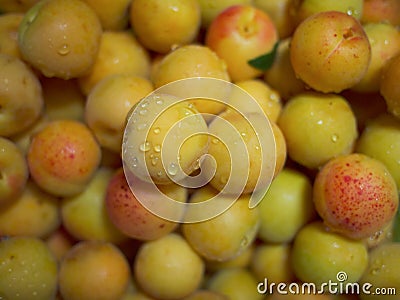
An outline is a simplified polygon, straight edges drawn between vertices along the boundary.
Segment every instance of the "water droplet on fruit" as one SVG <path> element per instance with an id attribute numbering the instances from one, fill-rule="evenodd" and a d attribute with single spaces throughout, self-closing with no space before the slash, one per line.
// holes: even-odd
<path id="1" fill-rule="evenodd" d="M 143 109 L 139 111 L 139 114 L 143 116 L 147 114 L 147 109 Z"/>
<path id="2" fill-rule="evenodd" d="M 176 175 L 178 171 L 178 168 L 176 164 L 172 162 L 172 163 L 169 164 L 167 170 L 168 174 L 172 176 Z"/>
<path id="3" fill-rule="evenodd" d="M 212 141 L 213 144 L 218 144 L 219 143 L 219 139 L 217 138 L 213 138 Z"/>
<path id="4" fill-rule="evenodd" d="M 138 131 L 140 131 L 144 130 L 147 126 L 147 124 L 146 123 L 142 123 L 140 124 L 136 127 Z"/>
<path id="5" fill-rule="evenodd" d="M 150 142 L 146 141 L 144 143 L 140 144 L 139 149 L 141 150 L 139 151 L 145 152 L 149 151 L 151 147 Z"/>
<path id="6" fill-rule="evenodd" d="M 138 158 L 136 157 L 135 156 L 132 160 L 132 166 L 136 168 L 138 165 Z"/>
<path id="7" fill-rule="evenodd" d="M 161 145 L 158 144 L 153 147 L 153 148 L 155 152 L 159 153 L 161 150 Z"/>
<path id="8" fill-rule="evenodd" d="M 153 132 L 155 133 L 153 134 L 159 134 L 161 131 L 159 127 L 155 127 L 157 128 L 154 128 Z"/>
<path id="9" fill-rule="evenodd" d="M 158 162 L 159 158 L 158 157 L 154 157 L 151 161 L 151 163 L 154 167 Z"/>
<path id="10" fill-rule="evenodd" d="M 336 143 L 337 142 L 339 137 L 337 136 L 339 135 L 333 134 L 331 137 L 332 142 Z"/>
<path id="11" fill-rule="evenodd" d="M 63 56 L 65 56 L 65 55 L 69 54 L 70 50 L 69 45 L 65 44 L 64 44 L 58 49 L 57 53 Z"/>
<path id="12" fill-rule="evenodd" d="M 163 104 L 163 100 L 161 99 L 159 99 L 155 98 L 157 99 L 156 102 L 157 105 L 162 105 Z"/>

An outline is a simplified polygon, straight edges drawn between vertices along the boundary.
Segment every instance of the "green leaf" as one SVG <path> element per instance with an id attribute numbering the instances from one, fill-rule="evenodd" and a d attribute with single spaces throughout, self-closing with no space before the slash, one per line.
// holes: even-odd
<path id="1" fill-rule="evenodd" d="M 269 52 L 248 61 L 248 64 L 257 69 L 264 71 L 268 70 L 272 65 L 274 61 L 277 51 L 280 42 L 276 42 L 272 50 Z"/>
<path id="2" fill-rule="evenodd" d="M 393 234 L 393 241 L 396 242 L 400 242 L 400 209 L 399 209 L 396 216 L 394 221 Z"/>

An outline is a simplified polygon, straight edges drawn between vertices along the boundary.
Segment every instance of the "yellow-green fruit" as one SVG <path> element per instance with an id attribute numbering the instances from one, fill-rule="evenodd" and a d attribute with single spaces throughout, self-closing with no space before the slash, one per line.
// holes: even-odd
<path id="1" fill-rule="evenodd" d="M 28 180 L 22 194 L 11 203 L 0 210 L 0 235 L 9 236 L 28 236 L 42 238 L 46 237 L 52 232 L 57 229 L 61 222 L 61 219 L 59 211 L 59 198 L 45 192 L 36 185 L 32 180 Z"/>
<path id="2" fill-rule="evenodd" d="M 368 264 L 368 252 L 366 246 L 362 240 L 354 240 L 332 232 L 327 229 L 323 223 L 319 221 L 315 221 L 303 227 L 296 236 L 294 240 L 291 259 L 294 272 L 297 278 L 304 282 L 313 283 L 320 287 L 324 283 L 330 281 L 338 283 L 342 282 L 343 284 L 356 282 L 360 279 Z M 342 275 L 346 276 L 346 280 L 342 280 Z"/>
<path id="3" fill-rule="evenodd" d="M 371 47 L 371 60 L 366 73 L 363 77 L 352 89 L 353 90 L 365 93 L 379 92 L 382 73 L 382 71 L 388 61 L 400 52 L 400 32 L 398 28 L 388 23 L 368 23 L 363 26 L 369 40 Z"/>
<path id="4" fill-rule="evenodd" d="M 55 299 L 57 288 L 57 263 L 55 258 L 44 242 L 40 238 L 25 237 L 0 238 L 0 299 L 17 299 L 48 300 Z"/>
<path id="5" fill-rule="evenodd" d="M 94 241 L 82 241 L 72 247 L 65 255 L 61 262 L 58 276 L 59 288 L 60 293 L 63 299 L 68 300 L 73 300 L 84 299 L 89 300 L 94 299 L 99 300 L 116 299 L 120 299 L 128 287 L 129 281 L 131 275 L 128 261 L 120 249 L 113 244 L 104 242 Z"/>
<path id="6" fill-rule="evenodd" d="M 19 26 L 24 16 L 24 13 L 6 13 L 0 16 L 0 52 L 19 58 L 21 58 L 18 42 L 18 32 Z M 1 12 L 1 7 L 0 10 Z"/>
<path id="7" fill-rule="evenodd" d="M 215 273 L 208 279 L 207 284 L 207 288 L 212 291 L 218 292 L 222 294 L 227 296 L 231 300 L 236 300 L 247 299 L 258 300 L 263 299 L 263 295 L 257 291 L 257 286 L 258 282 L 252 273 L 248 269 L 244 268 L 227 268 L 219 271 Z"/>
<path id="8" fill-rule="evenodd" d="M 266 243 L 257 246 L 254 251 L 251 259 L 250 268 L 254 275 L 260 282 L 267 278 L 269 282 L 293 282 L 295 278 L 291 263 L 291 243 Z"/>
<path id="9" fill-rule="evenodd" d="M 372 250 L 370 253 L 368 266 L 360 280 L 360 285 L 368 288 L 367 291 L 360 294 L 360 300 L 378 300 L 382 299 L 393 300 L 398 299 L 398 293 L 400 289 L 400 279 L 398 275 L 398 269 L 400 258 L 400 243 L 391 243 L 383 244 Z"/>
<path id="10" fill-rule="evenodd" d="M 75 0 L 43 0 L 34 5 L 25 15 L 19 28 L 18 39 L 22 56 L 26 61 L 39 70 L 47 77 L 59 77 L 63 79 L 68 79 L 78 77 L 87 73 L 94 63 L 100 46 L 100 40 L 102 32 L 102 27 L 97 15 L 92 8 L 83 1 Z"/>
<path id="11" fill-rule="evenodd" d="M 288 168 L 284 168 L 273 181 L 270 187 L 258 207 L 260 214 L 260 228 L 258 232 L 259 238 L 266 242 L 272 242 L 276 243 L 289 242 L 294 238 L 299 229 L 316 215 L 312 198 L 312 186 L 308 177 L 304 174 L 298 171 Z"/>
<path id="12" fill-rule="evenodd" d="M 85 120 L 94 133 L 100 145 L 105 148 L 119 154 L 121 153 L 123 135 L 126 124 L 126 120 L 129 112 L 133 106 L 143 98 L 153 91 L 153 86 L 150 80 L 143 77 L 125 74 L 115 74 L 107 77 L 98 82 L 88 95 L 85 107 Z"/>
<path id="13" fill-rule="evenodd" d="M 106 30 L 101 36 L 98 54 L 92 67 L 88 73 L 78 78 L 78 82 L 81 89 L 85 95 L 88 95 L 93 87 L 102 79 L 108 76 L 118 74 L 127 74 L 135 76 L 141 76 L 147 78 L 150 74 L 150 56 L 147 50 L 138 42 L 136 37 L 128 30 Z"/>
<path id="14" fill-rule="evenodd" d="M 179 299 L 189 295 L 198 289 L 203 279 L 204 263 L 198 254 L 194 251 L 183 237 L 176 233 L 171 233 L 159 239 L 142 244 L 135 258 L 134 265 L 134 273 L 139 287 L 152 297 L 164 299 Z"/>
<path id="15" fill-rule="evenodd" d="M 83 0 L 91 6 L 98 16 L 104 30 L 122 30 L 126 28 L 128 24 L 129 18 L 129 7 L 132 0 L 120 0 L 116 1 L 102 0 Z"/>
<path id="16" fill-rule="evenodd" d="M 38 120 L 43 109 L 43 101 L 42 88 L 39 79 L 29 66 L 19 59 L 15 57 L 0 53 L 0 104 L 1 108 L 0 115 L 0 136 L 9 137 L 23 132 L 31 127 Z"/>
<path id="17" fill-rule="evenodd" d="M 258 207 L 251 209 L 248 206 L 250 195 L 243 195 L 238 199 L 225 211 L 221 214 L 211 219 L 196 223 L 187 223 L 182 225 L 182 231 L 184 236 L 190 245 L 203 257 L 209 260 L 224 261 L 231 259 L 239 255 L 249 247 L 255 239 L 259 225 L 259 216 Z M 195 191 L 190 200 L 193 203 L 205 201 L 218 194 L 209 186 L 205 186 Z M 221 197 L 216 201 L 227 203 L 226 208 L 233 201 L 229 196 L 219 195 Z"/>
<path id="18" fill-rule="evenodd" d="M 389 112 L 398 118 L 400 118 L 400 87 L 398 84 L 398 79 L 400 75 L 400 53 L 388 61 L 385 67 L 382 71 L 380 91 L 381 94 L 384 98 Z"/>
<path id="19" fill-rule="evenodd" d="M 397 187 L 400 188 L 400 120 L 397 118 L 389 114 L 383 114 L 369 121 L 361 134 L 357 144 L 356 151 L 362 153 L 363 153 L 380 161 L 386 166 L 396 183 Z"/>
<path id="20" fill-rule="evenodd" d="M 286 139 L 287 146 L 289 157 L 300 164 L 309 168 L 317 168 L 323 165 L 330 159 L 339 155 L 351 153 L 358 135 L 356 119 L 352 110 L 345 98 L 335 94 L 303 93 L 295 96 L 284 106 L 281 114 L 278 123 Z"/>
<path id="21" fill-rule="evenodd" d="M 118 243 L 126 239 L 126 236 L 121 233 L 112 223 L 109 218 L 106 210 L 105 203 L 106 191 L 108 183 L 114 173 L 114 169 L 102 167 L 98 169 L 91 180 L 83 191 L 77 195 L 72 197 L 63 197 L 61 205 L 61 214 L 64 226 L 67 231 L 78 240 L 95 240 L 109 242 Z"/>
<path id="22" fill-rule="evenodd" d="M 290 47 L 291 37 L 287 37 L 279 42 L 279 43 L 274 61 L 271 67 L 267 70 L 265 72 L 263 77 L 267 84 L 277 91 L 283 99 L 287 100 L 296 95 L 306 90 L 306 85 L 296 75 L 293 69 L 290 59 Z"/>
<path id="23" fill-rule="evenodd" d="M 141 43 L 148 49 L 160 53 L 166 53 L 174 49 L 173 48 L 191 43 L 196 37 L 199 31 L 201 20 L 201 9 L 197 0 L 165 0 L 161 1 L 157 0 L 133 0 L 131 4 L 130 13 L 130 20 L 133 30 Z"/>

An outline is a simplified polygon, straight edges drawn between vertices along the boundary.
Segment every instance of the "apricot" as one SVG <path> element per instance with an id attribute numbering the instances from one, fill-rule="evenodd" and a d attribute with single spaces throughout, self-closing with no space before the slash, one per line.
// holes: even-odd
<path id="1" fill-rule="evenodd" d="M 398 118 L 400 118 L 400 88 L 397 82 L 398 77 L 399 79 L 400 73 L 400 55 L 398 54 L 388 61 L 386 66 L 382 69 L 382 76 L 380 84 L 380 93 L 384 98 L 389 112 Z"/>
<path id="2" fill-rule="evenodd" d="M 394 217 L 397 211 L 399 200 L 398 192 L 395 181 L 383 163 L 366 155 L 357 153 L 353 153 L 332 159 L 321 168 L 315 179 L 313 190 L 313 198 L 315 205 L 317 211 L 328 227 L 344 236 L 356 239 L 362 239 L 370 236 L 387 225 Z"/>
<path id="3" fill-rule="evenodd" d="M 154 0 L 133 0 L 130 7 L 130 20 L 132 28 L 139 41 L 147 49 L 160 53 L 167 53 L 176 47 L 188 44 L 194 41 L 199 31 L 201 22 L 201 11 L 200 6 L 197 0 L 166 0 L 162 1 Z"/>
<path id="4" fill-rule="evenodd" d="M 28 166 L 33 180 L 44 190 L 56 196 L 70 196 L 75 195 L 83 191 L 99 166 L 101 157 L 101 150 L 93 134 L 85 124 L 78 121 L 70 120 L 59 120 L 50 122 L 34 135 L 27 154 Z"/>
<path id="5" fill-rule="evenodd" d="M 367 36 L 362 26 L 357 19 L 345 13 L 337 11 L 327 11 L 314 14 L 298 25 L 292 36 L 290 48 L 290 57 L 293 68 L 297 76 L 313 89 L 326 93 L 331 92 L 340 92 L 353 86 L 360 81 L 367 71 L 371 57 L 371 47 Z"/>
<path id="6" fill-rule="evenodd" d="M 26 13 L 19 28 L 18 37 L 19 47 L 23 58 L 47 77 L 58 77 L 64 79 L 75 78 L 86 74 L 93 65 L 99 50 L 102 31 L 101 23 L 93 9 L 83 1 L 75 0 L 54 0 L 50 1 L 40 1 L 32 7 Z"/>

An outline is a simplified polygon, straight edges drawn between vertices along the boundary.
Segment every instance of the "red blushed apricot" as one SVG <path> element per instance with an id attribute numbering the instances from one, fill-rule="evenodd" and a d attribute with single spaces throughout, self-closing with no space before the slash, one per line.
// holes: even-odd
<path id="1" fill-rule="evenodd" d="M 389 23 L 395 26 L 400 25 L 400 1 L 396 0 L 364 0 L 363 7 L 363 12 L 361 18 L 361 22 L 366 24 L 367 23 L 379 23 L 383 22 L 385 23 Z"/>
<path id="2" fill-rule="evenodd" d="M 154 240 L 166 235 L 177 228 L 178 223 L 166 220 L 152 213 L 146 208 L 141 203 L 132 192 L 125 177 L 123 169 L 119 168 L 108 183 L 106 195 L 106 209 L 112 223 L 123 233 L 132 238 L 145 241 Z M 171 186 L 167 192 L 171 196 L 176 195 L 178 199 L 186 199 L 186 190 L 178 186 Z M 154 195 L 149 194 L 149 198 L 154 197 Z"/>
<path id="3" fill-rule="evenodd" d="M 83 191 L 99 166 L 101 158 L 101 150 L 94 136 L 87 126 L 79 121 L 67 120 L 49 122 L 44 128 L 34 135 L 29 148 L 27 156 L 28 164 L 30 173 L 35 182 L 44 190 L 56 196 L 73 196 Z"/>
<path id="4" fill-rule="evenodd" d="M 367 36 L 363 28 L 357 19 L 344 13 L 336 11 L 327 11 L 314 14 L 303 21 L 296 29 L 292 37 L 290 47 L 290 58 L 295 74 L 309 86 L 314 89 L 325 93 L 334 92 L 338 93 L 353 86 L 359 82 L 367 71 L 371 57 L 371 47 Z"/>
<path id="5" fill-rule="evenodd" d="M 368 156 L 356 153 L 348 154 L 333 159 L 323 166 L 317 175 L 315 180 L 313 193 L 314 201 L 317 211 L 327 225 L 334 231 L 342 234 L 348 237 L 358 239 L 366 238 L 386 226 L 394 217 L 398 208 L 399 198 L 397 188 L 394 180 L 384 165 L 380 162 Z"/>
<path id="6" fill-rule="evenodd" d="M 213 50 L 221 58 L 226 62 L 227 68 L 230 76 L 233 81 L 237 81 L 255 78 L 263 73 L 262 71 L 252 67 L 247 61 L 270 52 L 278 40 L 278 33 L 275 25 L 270 17 L 262 10 L 249 5 L 236 5 L 228 8 L 221 12 L 213 21 L 207 30 L 205 44 Z"/>

